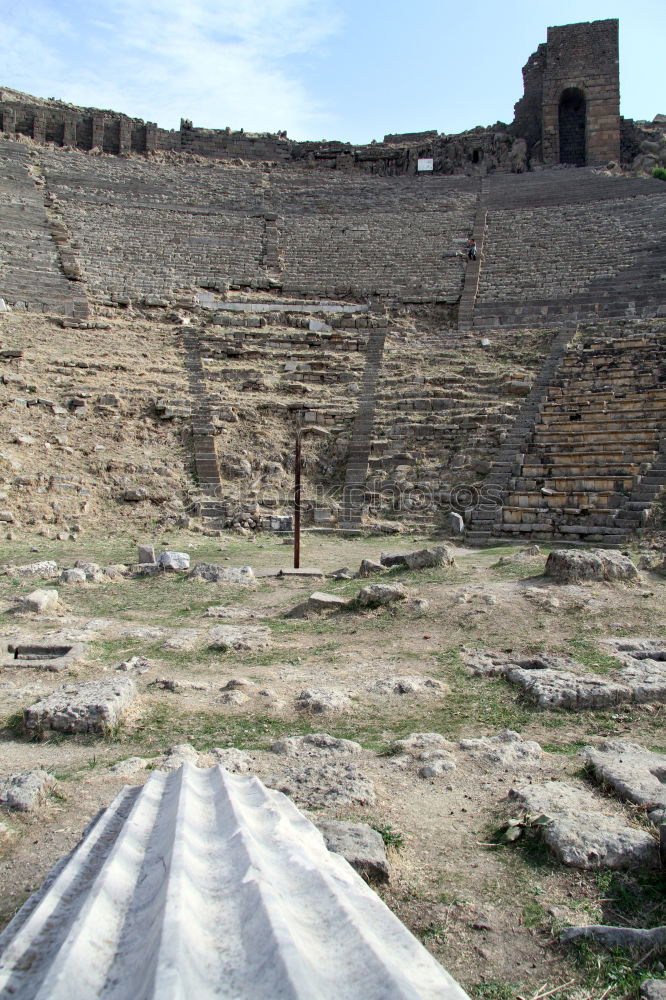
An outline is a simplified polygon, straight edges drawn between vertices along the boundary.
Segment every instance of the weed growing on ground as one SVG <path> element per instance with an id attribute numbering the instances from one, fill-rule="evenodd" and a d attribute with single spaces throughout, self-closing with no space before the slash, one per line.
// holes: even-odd
<path id="1" fill-rule="evenodd" d="M 380 834 L 386 847 L 390 847 L 399 852 L 404 846 L 404 836 L 402 832 L 394 829 L 390 823 L 379 824 L 371 823 L 370 826 Z"/>

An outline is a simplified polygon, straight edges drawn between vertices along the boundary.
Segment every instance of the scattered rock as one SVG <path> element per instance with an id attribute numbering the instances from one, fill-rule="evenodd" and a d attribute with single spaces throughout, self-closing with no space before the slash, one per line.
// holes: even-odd
<path id="1" fill-rule="evenodd" d="M 76 568 L 71 568 L 67 569 L 63 569 L 61 575 L 62 582 L 66 584 L 82 584 L 87 582 L 86 574 L 82 569 Z"/>
<path id="2" fill-rule="evenodd" d="M 641 1000 L 666 1000 L 666 979 L 648 979 L 641 984 L 640 991 Z"/>
<path id="3" fill-rule="evenodd" d="M 541 746 L 536 741 L 527 741 L 518 733 L 507 728 L 495 736 L 490 738 L 464 739 L 458 742 L 458 747 L 474 759 L 490 764 L 498 764 L 508 767 L 514 767 L 525 763 L 530 764 L 544 756 Z"/>
<path id="4" fill-rule="evenodd" d="M 253 619 L 257 617 L 257 613 L 250 609 L 234 607 L 220 606 L 210 606 L 205 612 L 204 617 L 223 619 L 234 621 L 244 621 Z"/>
<path id="5" fill-rule="evenodd" d="M 410 608 L 417 614 L 423 614 L 428 611 L 430 606 L 428 600 L 420 598 L 414 598 L 410 603 Z"/>
<path id="6" fill-rule="evenodd" d="M 418 770 L 419 776 L 426 779 L 431 778 L 441 777 L 456 769 L 456 764 L 453 758 L 441 751 L 435 751 L 429 753 L 437 753 L 439 756 L 434 756 Z"/>
<path id="7" fill-rule="evenodd" d="M 435 749 L 452 749 L 455 745 L 439 733 L 414 733 L 395 741 L 391 745 L 391 749 L 398 752 L 415 755 L 423 751 L 427 751 Z"/>
<path id="8" fill-rule="evenodd" d="M 252 651 L 268 649 L 271 645 L 271 633 L 269 627 L 256 625 L 235 626 L 229 625 L 222 625 L 209 630 L 207 639 L 209 648 L 224 651 L 234 650 L 241 651 Z"/>
<path id="9" fill-rule="evenodd" d="M 159 766 L 162 771 L 174 771 L 181 767 L 184 763 L 188 763 L 194 766 L 198 766 L 199 758 L 199 754 L 193 746 L 189 744 L 179 744 L 168 749 L 163 756 Z"/>
<path id="10" fill-rule="evenodd" d="M 152 545 L 138 545 L 138 557 L 137 562 L 140 564 L 156 564 L 155 550 Z"/>
<path id="11" fill-rule="evenodd" d="M 8 809 L 24 812 L 31 812 L 36 810 L 43 802 L 49 789 L 55 786 L 56 782 L 52 775 L 41 769 L 35 769 L 30 771 L 16 774 L 0 780 L 0 805 Z"/>
<path id="12" fill-rule="evenodd" d="M 206 691 L 210 690 L 210 686 L 207 682 L 183 680 L 166 678 L 157 678 L 148 686 L 171 691 L 174 693 L 181 693 L 187 691 Z"/>
<path id="13" fill-rule="evenodd" d="M 173 632 L 163 643 L 161 648 L 165 650 L 177 652 L 189 652 L 195 650 L 201 643 L 202 639 L 200 631 L 193 629 L 180 629 Z"/>
<path id="14" fill-rule="evenodd" d="M 251 770 L 252 764 L 252 759 L 246 752 L 236 748 L 232 747 L 230 748 L 213 748 L 211 754 L 217 763 L 231 773 L 246 773 Z"/>
<path id="15" fill-rule="evenodd" d="M 59 571 L 57 563 L 51 560 L 45 560 L 19 566 L 8 567 L 6 571 L 7 575 L 16 576 L 20 578 L 35 577 L 46 579 L 55 578 L 59 576 Z"/>
<path id="16" fill-rule="evenodd" d="M 465 526 L 464 521 L 461 515 L 455 512 L 450 512 L 448 516 L 448 526 L 454 537 L 462 537 L 465 532 Z"/>
<path id="17" fill-rule="evenodd" d="M 59 594 L 56 589 L 38 589 L 26 596 L 19 599 L 20 605 L 24 610 L 38 614 L 49 614 L 58 610 L 60 606 Z"/>
<path id="18" fill-rule="evenodd" d="M 310 614 L 318 614 L 339 611 L 350 607 L 353 603 L 351 599 L 322 592 L 314 592 L 307 600 L 295 606 L 285 617 L 306 617 Z"/>
<path id="19" fill-rule="evenodd" d="M 611 786 L 621 798 L 645 807 L 650 819 L 657 824 L 666 823 L 666 754 L 653 753 L 641 745 L 622 741 L 607 740 L 602 742 L 598 747 L 586 746 L 579 751 L 592 770 L 596 779 L 603 784 Z"/>
<path id="20" fill-rule="evenodd" d="M 130 677 L 109 680 L 97 680 L 63 685 L 47 697 L 24 710 L 24 727 L 28 735 L 35 736 L 46 730 L 56 730 L 66 733 L 106 733 L 118 723 L 137 694 L 134 682 Z"/>
<path id="21" fill-rule="evenodd" d="M 365 587 L 361 589 L 358 595 L 358 602 L 361 607 L 377 607 L 387 605 L 404 599 L 408 596 L 405 588 L 400 584 L 373 584 Z"/>
<path id="22" fill-rule="evenodd" d="M 608 680 L 604 677 L 590 673 L 583 675 L 565 671 L 542 669 L 509 668 L 505 673 L 507 680 L 519 686 L 543 709 L 561 708 L 578 711 L 604 708 L 632 701 L 633 693 L 629 686 Z"/>
<path id="23" fill-rule="evenodd" d="M 240 677 L 236 678 L 232 678 L 223 685 L 220 690 L 223 691 L 244 690 L 248 691 L 249 690 L 254 691 L 257 685 L 249 679 L 244 677 Z"/>
<path id="24" fill-rule="evenodd" d="M 179 572 L 190 569 L 190 557 L 188 553 L 169 551 L 164 551 L 157 557 L 157 564 L 163 571 L 174 572 Z"/>
<path id="25" fill-rule="evenodd" d="M 636 580 L 639 576 L 637 568 L 628 557 L 614 550 L 595 550 L 585 551 L 573 550 L 555 550 L 550 553 L 546 563 L 545 574 L 562 583 L 578 583 L 589 580 L 614 582 L 624 580 Z"/>
<path id="26" fill-rule="evenodd" d="M 636 948 L 644 949 L 648 953 L 666 946 L 666 926 L 647 929 L 606 925 L 584 925 L 586 926 L 566 928 L 560 935 L 560 939 L 565 942 L 574 940 L 587 939 L 610 948 L 618 948 L 630 950 Z M 666 980 L 660 981 L 666 985 Z"/>
<path id="27" fill-rule="evenodd" d="M 244 586 L 256 586 L 256 579 L 252 568 L 248 566 L 237 568 L 225 567 L 210 563 L 197 563 L 189 575 L 189 579 L 217 583 L 223 583 Z"/>
<path id="28" fill-rule="evenodd" d="M 307 808 L 335 808 L 339 806 L 360 805 L 373 805 L 376 800 L 374 786 L 371 780 L 352 763 L 334 762 L 291 769 L 284 774 L 274 779 L 272 786 L 290 796 L 299 804 Z"/>
<path id="29" fill-rule="evenodd" d="M 390 695 L 418 694 L 423 695 L 443 695 L 449 693 L 448 687 L 440 681 L 430 678 L 426 678 L 414 675 L 404 675 L 378 679 L 368 686 L 368 690 L 374 693 Z"/>
<path id="30" fill-rule="evenodd" d="M 454 555 L 447 546 L 438 546 L 405 553 L 381 553 L 380 560 L 385 567 L 404 566 L 411 570 L 417 570 L 425 568 L 439 567 L 444 565 L 451 566 L 455 565 Z"/>
<path id="31" fill-rule="evenodd" d="M 334 689 L 307 689 L 302 691 L 295 701 L 295 706 L 298 710 L 314 714 L 325 714 L 346 711 L 351 708 L 351 702 L 348 696 L 342 692 Z"/>
<path id="32" fill-rule="evenodd" d="M 464 653 L 466 663 L 474 674 L 503 675 L 512 683 L 517 684 L 542 708 L 561 708 L 577 710 L 602 708 L 632 701 L 633 690 L 628 686 L 588 672 L 584 666 L 569 658 L 545 654 L 531 655 L 509 654 L 469 650 Z"/>
<path id="33" fill-rule="evenodd" d="M 348 580 L 355 579 L 358 575 L 348 567 L 344 567 L 333 572 L 327 575 L 329 578 L 336 579 L 341 579 Z"/>
<path id="34" fill-rule="evenodd" d="M 150 761 L 145 758 L 134 756 L 118 762 L 109 768 L 110 773 L 123 777 L 131 777 L 146 769 Z"/>
<path id="35" fill-rule="evenodd" d="M 270 748 L 273 753 L 296 757 L 311 756 L 327 756 L 341 754 L 356 754 L 361 753 L 363 748 L 357 742 L 333 737 L 325 733 L 318 733 L 303 736 L 285 737 L 274 742 Z"/>
<path id="36" fill-rule="evenodd" d="M 376 562 L 369 559 L 362 559 L 358 572 L 358 577 L 365 578 L 371 575 L 379 573 L 387 573 L 387 567 L 380 562 Z"/>
<path id="37" fill-rule="evenodd" d="M 148 658 L 136 655 L 120 663 L 114 669 L 125 672 L 140 674 L 146 673 L 152 667 L 152 663 Z"/>
<path id="38" fill-rule="evenodd" d="M 221 703 L 229 705 L 240 706 L 247 704 L 250 700 L 247 694 L 246 694 L 241 691 L 227 691 L 222 694 L 218 700 Z"/>
<path id="39" fill-rule="evenodd" d="M 634 700 L 639 703 L 654 702 L 666 702 L 666 640 L 651 638 L 643 639 L 606 639 L 602 644 L 625 665 L 621 675 L 624 682 L 632 686 L 634 694 Z"/>
<path id="40" fill-rule="evenodd" d="M 357 872 L 370 881 L 378 883 L 386 883 L 389 879 L 389 868 L 385 845 L 380 833 L 366 824 L 324 819 L 316 819 L 315 824 L 323 835 L 326 845 L 329 850 L 341 855 Z"/>
<path id="41" fill-rule="evenodd" d="M 119 631 L 119 638 L 134 640 L 143 640 L 152 641 L 164 638 L 165 632 L 163 628 L 147 626 L 131 626 L 123 628 Z"/>
<path id="42" fill-rule="evenodd" d="M 510 795 L 528 814 L 545 818 L 546 822 L 538 827 L 546 843 L 562 863 L 581 869 L 655 867 L 659 864 L 658 846 L 649 833 L 628 826 L 624 818 L 608 812 L 591 792 L 555 781 L 544 784 L 535 784 L 511 791 Z"/>

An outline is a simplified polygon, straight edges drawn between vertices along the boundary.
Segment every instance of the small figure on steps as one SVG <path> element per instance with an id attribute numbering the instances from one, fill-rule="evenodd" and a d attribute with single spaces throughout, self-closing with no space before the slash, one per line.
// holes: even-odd
<path id="1" fill-rule="evenodd" d="M 467 255 L 469 260 L 472 261 L 476 260 L 477 256 L 477 250 L 476 243 L 474 238 L 469 238 L 467 245 Z"/>

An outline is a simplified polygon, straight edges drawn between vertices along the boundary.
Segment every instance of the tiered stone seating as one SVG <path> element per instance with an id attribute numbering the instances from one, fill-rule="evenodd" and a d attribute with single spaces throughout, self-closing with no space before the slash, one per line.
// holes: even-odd
<path id="1" fill-rule="evenodd" d="M 371 295 L 410 300 L 441 298 L 452 302 L 461 294 L 463 275 L 462 251 L 473 224 L 479 182 L 467 177 L 419 177 L 383 178 L 333 172 L 323 174 L 296 170 L 271 173 L 269 198 L 281 221 L 282 282 L 285 292 L 306 289 L 317 295 L 350 290 L 359 297 Z"/>
<path id="2" fill-rule="evenodd" d="M 539 539 L 556 539 L 622 542 L 630 531 L 644 524 L 652 502 L 666 482 L 666 465 L 663 446 L 666 441 L 666 326 L 657 322 L 637 329 L 627 325 L 601 335 L 588 329 L 581 332 L 565 357 L 545 401 L 527 449 L 514 476 L 510 478 L 499 527 L 500 534 Z M 643 479 L 649 470 L 651 474 L 645 483 Z"/>
<path id="3" fill-rule="evenodd" d="M 68 315 L 84 316 L 88 313 L 85 298 L 80 284 L 68 280 L 62 271 L 57 247 L 52 237 L 44 201 L 44 189 L 36 184 L 29 170 L 33 164 L 29 148 L 19 143 L 0 140 L 0 296 L 11 303 L 24 302 L 31 310 L 56 312 Z"/>
<path id="4" fill-rule="evenodd" d="M 666 192 L 660 182 L 646 179 L 616 178 L 587 169 L 570 168 L 514 177 L 499 174 L 489 178 L 487 229 L 479 286 L 474 315 L 474 327 L 565 323 L 589 317 L 654 315 L 661 301 L 660 282 L 666 263 L 666 245 L 663 221 L 666 215 Z"/>
<path id="5" fill-rule="evenodd" d="M 90 157 L 83 153 L 55 151 L 41 152 L 50 191 L 56 196 L 68 225 L 79 246 L 89 288 L 96 296 L 133 297 L 168 294 L 188 286 L 215 287 L 229 281 L 249 282 L 258 273 L 262 256 L 263 219 L 256 216 L 261 203 L 256 171 L 246 168 L 217 169 L 207 166 L 118 160 L 114 157 Z"/>
<path id="6" fill-rule="evenodd" d="M 365 314 L 327 314 L 322 305 L 319 326 L 327 319 L 340 325 L 334 329 L 308 330 L 311 318 L 300 313 L 290 316 L 287 304 L 272 324 L 266 322 L 266 313 L 225 316 L 225 325 L 210 324 L 196 331 L 184 330 L 197 408 L 193 412 L 197 466 L 203 492 L 216 499 L 218 504 L 207 504 L 204 514 L 223 517 L 225 504 L 258 502 L 277 507 L 288 507 L 292 480 L 285 480 L 284 468 L 291 467 L 296 425 L 314 425 L 326 428 L 330 436 L 317 439 L 312 449 L 318 456 L 316 464 L 305 464 L 304 481 L 308 500 L 323 495 L 317 484 L 342 483 L 358 392 L 364 374 L 369 325 L 380 321 Z M 197 358 L 192 355 L 195 338 Z"/>
<path id="7" fill-rule="evenodd" d="M 373 493 L 377 495 L 376 508 L 397 509 L 405 519 L 433 524 L 439 522 L 450 501 L 452 491 L 466 503 L 464 486 L 481 489 L 492 459 L 521 407 L 521 400 L 548 352 L 552 334 L 542 331 L 498 334 L 491 353 L 465 337 L 444 330 L 438 336 L 423 328 L 406 334 L 391 330 L 386 339 L 383 364 L 377 388 L 373 436 L 370 449 L 368 490 L 371 506 Z"/>
<path id="8" fill-rule="evenodd" d="M 461 292 L 463 273 L 461 252 L 472 225 L 477 195 L 475 182 L 467 178 L 381 178 L 334 173 L 322 175 L 298 168 L 268 171 L 226 164 L 164 163 L 89 156 L 78 152 L 40 151 L 49 185 L 79 246 L 90 289 L 96 296 L 135 297 L 166 294 L 191 286 L 217 289 L 224 284 L 257 286 L 269 276 L 288 294 L 339 296 L 345 294 L 360 299 L 376 294 L 389 298 L 413 297 L 455 301 Z"/>

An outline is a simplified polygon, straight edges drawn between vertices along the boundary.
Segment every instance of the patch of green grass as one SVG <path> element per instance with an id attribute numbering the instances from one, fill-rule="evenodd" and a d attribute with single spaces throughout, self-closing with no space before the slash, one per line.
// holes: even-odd
<path id="1" fill-rule="evenodd" d="M 396 851 L 400 851 L 404 845 L 404 837 L 403 833 L 393 828 L 391 824 L 386 823 L 384 824 L 371 824 L 372 828 L 380 834 L 386 847 L 394 848 Z"/>
<path id="2" fill-rule="evenodd" d="M 474 987 L 473 996 L 474 1000 L 514 1000 L 518 988 L 512 984 L 498 980 L 488 980 Z"/>
<path id="3" fill-rule="evenodd" d="M 604 900 L 605 923 L 626 923 L 649 928 L 666 924 L 666 872 L 650 873 L 614 871 L 608 870 L 596 875 L 595 882 Z"/>
<path id="4" fill-rule="evenodd" d="M 619 670 L 622 665 L 618 659 L 600 651 L 594 643 L 588 639 L 577 637 L 567 640 L 567 653 L 579 662 L 593 669 L 596 673 L 605 674 Z"/>
<path id="5" fill-rule="evenodd" d="M 585 740 L 577 740 L 577 741 L 561 743 L 551 743 L 541 742 L 541 746 L 544 751 L 550 753 L 556 753 L 571 756 L 576 756 L 582 747 L 587 745 L 589 741 Z"/>
<path id="6" fill-rule="evenodd" d="M 2 728 L 7 730 L 14 739 L 22 739 L 24 735 L 23 722 L 23 712 L 19 710 L 13 713 L 6 718 L 3 724 Z"/>
<path id="7" fill-rule="evenodd" d="M 446 939 L 447 929 L 445 924 L 439 921 L 432 921 L 426 925 L 416 929 L 416 934 L 423 943 L 430 942 L 442 942 Z"/>
<path id="8" fill-rule="evenodd" d="M 575 963 L 583 973 L 585 986 L 591 991 L 599 991 L 608 1000 L 628 1000 L 639 996 L 640 985 L 647 978 L 664 978 L 663 966 L 664 950 L 654 953 L 648 961 L 643 960 L 638 968 L 636 964 L 636 957 L 620 949 L 612 949 L 608 950 L 596 947 L 585 940 L 571 942 L 569 946 Z"/>
<path id="9" fill-rule="evenodd" d="M 535 900 L 529 900 L 523 904 L 522 911 L 522 919 L 524 926 L 530 928 L 540 926 L 546 922 L 546 912 L 542 904 Z"/>

